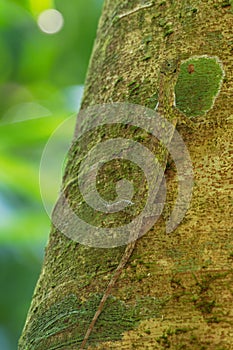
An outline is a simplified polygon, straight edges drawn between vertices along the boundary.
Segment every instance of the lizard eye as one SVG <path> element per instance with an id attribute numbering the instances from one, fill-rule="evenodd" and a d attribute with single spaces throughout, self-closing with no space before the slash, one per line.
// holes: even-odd
<path id="1" fill-rule="evenodd" d="M 167 59 L 169 60 L 165 60 L 162 65 L 162 70 L 161 68 L 162 73 L 166 74 L 175 73 L 177 69 L 177 60 L 173 59 Z"/>

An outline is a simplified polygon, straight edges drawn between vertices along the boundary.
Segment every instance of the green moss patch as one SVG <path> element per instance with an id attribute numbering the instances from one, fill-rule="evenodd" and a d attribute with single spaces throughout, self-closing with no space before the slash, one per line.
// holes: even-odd
<path id="1" fill-rule="evenodd" d="M 180 71 L 175 88 L 176 107 L 184 114 L 188 117 L 192 117 L 204 115 L 211 109 L 220 90 L 222 81 L 224 74 L 221 64 L 216 57 L 199 56 L 201 57 L 193 57 L 183 62 L 180 67 Z"/>
<path id="2" fill-rule="evenodd" d="M 222 1 L 221 7 L 224 7 L 222 8 L 226 7 L 233 6 L 233 0 L 224 0 L 226 1 Z"/>
<path id="3" fill-rule="evenodd" d="M 76 326 L 79 314 L 79 310 L 81 306 L 81 302 L 77 299 L 75 295 L 72 294 L 67 296 L 62 300 L 50 306 L 49 310 L 43 310 L 43 305 L 34 319 L 30 322 L 30 327 L 26 336 L 26 340 L 27 346 L 26 350 L 41 350 L 46 348 L 48 344 L 53 345 L 53 341 L 49 341 L 58 334 L 64 331 L 69 327 Z M 80 336 L 80 342 L 82 339 Z"/>
<path id="4" fill-rule="evenodd" d="M 101 294 L 93 294 L 86 302 L 82 303 L 74 294 L 67 296 L 62 300 L 55 303 L 48 308 L 50 309 L 41 310 L 32 322 L 30 329 L 27 335 L 27 350 L 43 350 L 49 347 L 50 350 L 56 350 L 62 348 L 68 348 L 74 345 L 80 345 L 98 307 L 102 296 Z M 134 329 L 140 322 L 141 320 L 151 318 L 160 317 L 161 308 L 166 304 L 166 299 L 162 300 L 148 297 L 138 299 L 134 305 L 128 305 L 122 301 L 110 296 L 107 301 L 105 306 L 94 328 L 89 340 L 89 343 L 95 344 L 104 340 L 120 340 L 125 331 Z"/>

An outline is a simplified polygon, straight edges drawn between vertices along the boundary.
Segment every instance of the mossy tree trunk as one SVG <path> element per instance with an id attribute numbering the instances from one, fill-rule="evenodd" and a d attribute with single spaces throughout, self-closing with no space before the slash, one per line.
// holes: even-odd
<path id="1" fill-rule="evenodd" d="M 233 349 L 233 276 L 232 272 L 233 262 L 232 221 L 230 208 L 231 192 L 230 182 L 232 177 L 230 148 L 232 136 L 233 86 L 233 5 L 231 1 L 207 0 L 160 1 L 144 2 L 140 1 L 106 0 L 99 26 L 87 77 L 82 107 L 110 102 L 130 102 L 153 108 L 160 102 L 160 112 L 169 117 L 169 96 L 176 93 L 176 108 L 181 110 L 183 116 L 178 120 L 177 129 L 188 147 L 193 164 L 195 178 L 192 201 L 185 218 L 173 233 L 166 234 L 165 223 L 176 194 L 176 172 L 170 159 L 166 171 L 167 193 L 167 203 L 160 219 L 149 232 L 138 240 L 130 260 L 118 281 L 89 339 L 89 349 Z M 50 236 L 40 277 L 36 287 L 31 306 L 19 344 L 19 350 L 79 349 L 81 342 L 109 281 L 120 260 L 125 248 L 121 247 L 109 249 L 88 247 L 74 242 L 53 227 Z M 91 134 L 92 143 L 116 136 L 116 129 L 102 126 Z M 71 150 L 64 180 L 65 184 L 76 175 L 75 150 Z M 166 86 L 163 78 L 164 62 L 176 62 L 175 73 Z M 75 207 L 80 198 L 75 183 L 67 188 L 67 195 Z M 140 138 L 140 131 L 124 128 L 125 135 Z M 224 71 L 224 76 L 219 94 L 215 100 L 219 77 Z M 82 145 L 77 146 L 79 150 L 88 146 L 85 138 Z M 141 137 L 143 144 L 148 145 L 147 138 Z M 107 193 L 109 184 L 105 184 L 103 193 Z M 141 177 L 136 173 L 131 176 L 136 179 Z"/>

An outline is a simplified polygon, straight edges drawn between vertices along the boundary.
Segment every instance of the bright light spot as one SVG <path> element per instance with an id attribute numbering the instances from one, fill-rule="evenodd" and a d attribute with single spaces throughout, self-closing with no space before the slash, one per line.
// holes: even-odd
<path id="1" fill-rule="evenodd" d="M 60 31 L 63 26 L 64 20 L 62 14 L 58 11 L 54 9 L 50 9 L 43 11 L 39 16 L 38 18 L 38 22 L 37 22 L 40 29 L 44 32 L 48 34 L 54 34 Z"/>
<path id="2" fill-rule="evenodd" d="M 78 111 L 80 107 L 84 89 L 83 85 L 76 85 L 67 87 L 64 90 L 63 89 L 66 102 L 66 107 L 69 111 L 74 113 Z"/>

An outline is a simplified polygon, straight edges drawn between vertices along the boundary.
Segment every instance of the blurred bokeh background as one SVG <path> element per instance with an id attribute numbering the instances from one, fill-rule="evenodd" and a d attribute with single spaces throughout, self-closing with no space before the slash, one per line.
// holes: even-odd
<path id="1" fill-rule="evenodd" d="M 40 272 L 45 246 L 48 238 L 50 223 L 41 199 L 39 181 L 39 167 L 43 150 L 51 134 L 64 120 L 78 111 L 82 94 L 84 81 L 102 7 L 102 0 L 0 0 L 0 265 L 0 349 L 7 350 L 17 349 L 17 342 L 23 327 L 34 288 Z M 47 180 L 48 190 L 53 182 L 53 178 L 48 168 Z M 53 196 L 49 197 L 49 190 L 47 200 L 53 202 Z M 49 9 L 56 9 L 57 11 L 45 11 Z"/>

